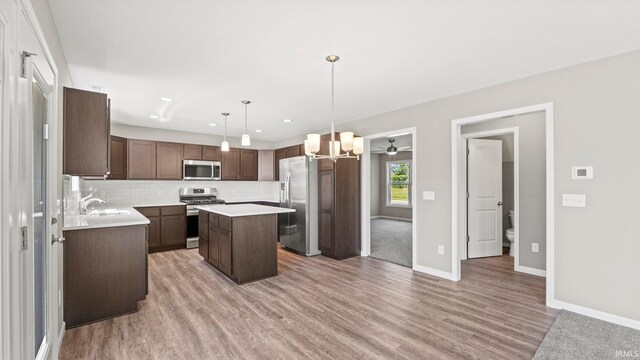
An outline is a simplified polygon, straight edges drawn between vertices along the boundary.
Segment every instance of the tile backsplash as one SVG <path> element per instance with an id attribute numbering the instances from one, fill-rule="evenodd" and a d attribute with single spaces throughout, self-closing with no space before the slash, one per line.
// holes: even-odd
<path id="1" fill-rule="evenodd" d="M 105 206 L 130 206 L 171 204 L 178 202 L 178 192 L 180 188 L 217 188 L 219 198 L 229 202 L 257 200 L 278 202 L 279 198 L 279 182 L 235 181 L 193 181 L 115 180 L 80 180 L 80 191 L 83 197 L 92 192 L 102 195 L 106 202 Z"/>

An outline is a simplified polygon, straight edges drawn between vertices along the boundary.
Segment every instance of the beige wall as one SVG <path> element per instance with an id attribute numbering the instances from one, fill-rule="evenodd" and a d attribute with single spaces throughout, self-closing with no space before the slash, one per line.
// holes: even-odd
<path id="1" fill-rule="evenodd" d="M 379 176 L 380 172 L 380 168 L 381 158 L 385 155 L 375 154 L 370 154 L 370 175 L 371 173 L 370 182 L 370 213 L 371 217 L 380 215 L 380 211 L 381 199 L 380 195 L 382 184 L 383 179 Z"/>
<path id="2" fill-rule="evenodd" d="M 48 1 L 44 0 L 30 0 L 38 19 L 39 24 L 42 29 L 45 36 L 48 47 L 51 52 L 58 70 L 58 112 L 57 116 L 58 140 L 58 155 L 57 174 L 55 178 L 58 183 L 57 188 L 59 192 L 57 199 L 62 199 L 62 124 L 63 104 L 62 87 L 71 87 L 73 85 L 68 66 L 56 28 Z M 57 252 L 58 266 L 58 288 L 62 290 L 63 284 L 63 280 L 62 276 L 63 268 L 63 246 L 54 246 L 52 251 Z M 59 316 L 56 327 L 59 329 L 63 322 L 63 313 L 62 304 L 60 304 L 59 312 Z"/>
<path id="3" fill-rule="evenodd" d="M 417 264 L 447 272 L 451 272 L 451 121 L 455 119 L 554 101 L 555 133 L 554 169 L 555 173 L 555 299 L 640 321 L 640 307 L 636 306 L 640 295 L 640 283 L 631 275 L 640 273 L 640 244 L 636 230 L 631 226 L 637 219 L 636 203 L 640 196 L 640 170 L 637 165 L 640 146 L 637 136 L 640 132 L 637 110 L 640 88 L 640 50 L 629 53 L 518 80 L 338 125 L 338 130 L 350 130 L 365 136 L 415 126 L 417 130 L 417 165 L 417 191 L 432 190 L 436 192 L 436 201 L 419 200 L 414 208 L 417 212 Z M 587 208 L 566 208 L 561 206 L 562 193 L 581 193 L 587 195 Z M 588 181 L 571 181 L 570 168 L 577 165 L 594 165 L 595 179 Z M 438 244 L 445 246 L 445 255 L 437 255 Z M 303 135 L 280 143 L 300 142 Z"/>
<path id="4" fill-rule="evenodd" d="M 510 117 L 469 125 L 462 127 L 462 133 L 471 133 L 498 129 L 519 127 L 519 167 L 520 199 L 519 260 L 521 266 L 545 270 L 546 254 L 546 188 L 545 117 L 543 112 Z M 531 243 L 539 243 L 539 252 L 535 253 L 531 250 Z M 508 221 L 508 210 L 505 206 L 504 212 Z"/>

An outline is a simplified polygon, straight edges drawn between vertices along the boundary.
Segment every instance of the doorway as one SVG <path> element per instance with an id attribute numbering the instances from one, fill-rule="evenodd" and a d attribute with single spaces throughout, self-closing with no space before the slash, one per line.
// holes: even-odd
<path id="1" fill-rule="evenodd" d="M 415 264 L 415 229 L 416 199 L 414 185 L 416 181 L 415 142 L 415 129 L 411 128 L 372 135 L 365 137 L 365 152 L 362 157 L 362 192 L 362 209 L 363 238 L 362 255 L 367 256 L 406 267 L 413 268 Z"/>
<path id="2" fill-rule="evenodd" d="M 451 244 L 452 248 L 452 276 L 454 280 L 461 280 L 461 260 L 466 256 L 465 251 L 467 239 L 466 178 L 465 168 L 466 140 L 463 135 L 463 127 L 474 124 L 479 125 L 486 125 L 489 121 L 503 120 L 521 116 L 531 116 L 536 118 L 537 123 L 545 125 L 542 129 L 543 143 L 542 150 L 534 153 L 544 160 L 542 183 L 544 190 L 536 192 L 535 196 L 544 199 L 542 220 L 545 226 L 536 228 L 541 231 L 544 237 L 544 247 L 541 243 L 538 250 L 531 243 L 526 254 L 536 253 L 535 260 L 543 264 L 543 269 L 519 265 L 516 270 L 540 276 L 546 276 L 546 303 L 551 305 L 553 297 L 554 210 L 553 205 L 554 184 L 553 153 L 553 103 L 541 104 L 459 119 L 452 121 L 452 232 Z M 523 245 L 522 231 L 520 222 L 522 217 L 518 213 L 523 211 L 521 199 L 517 205 L 514 228 L 518 232 L 516 245 L 514 250 L 519 251 L 519 256 L 523 254 L 524 247 L 518 248 L 518 245 Z M 521 141 L 526 137 L 520 129 L 519 137 Z M 523 178 L 520 171 L 519 179 Z M 480 132 L 481 126 L 475 132 Z"/>

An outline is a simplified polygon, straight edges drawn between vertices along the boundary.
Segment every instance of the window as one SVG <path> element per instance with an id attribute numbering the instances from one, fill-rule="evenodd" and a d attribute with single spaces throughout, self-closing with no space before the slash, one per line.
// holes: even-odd
<path id="1" fill-rule="evenodd" d="M 397 161 L 388 161 L 387 164 L 387 206 L 396 207 L 411 207 L 411 161 L 407 160 L 399 160 Z"/>

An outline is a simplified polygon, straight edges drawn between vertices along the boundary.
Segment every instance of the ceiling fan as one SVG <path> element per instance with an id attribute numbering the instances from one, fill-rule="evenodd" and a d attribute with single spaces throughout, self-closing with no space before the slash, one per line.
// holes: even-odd
<path id="1" fill-rule="evenodd" d="M 390 146 L 389 146 L 385 148 L 384 146 L 378 147 L 378 149 L 383 150 L 389 155 L 395 155 L 399 151 L 411 150 L 411 146 L 403 146 L 399 148 L 394 145 L 395 141 L 395 139 L 388 139 Z"/>

